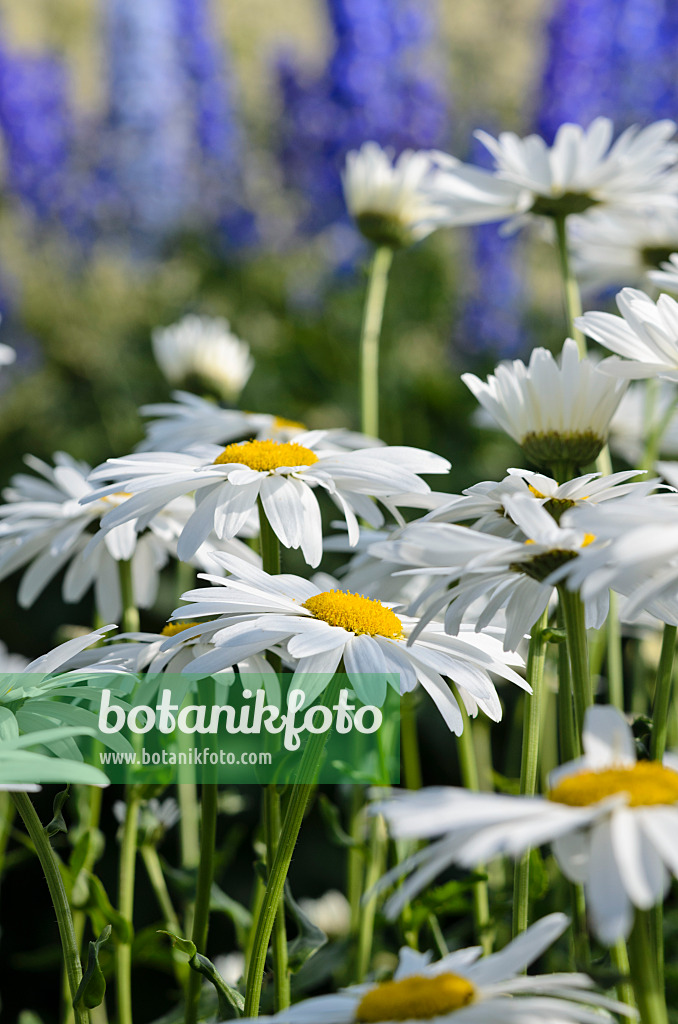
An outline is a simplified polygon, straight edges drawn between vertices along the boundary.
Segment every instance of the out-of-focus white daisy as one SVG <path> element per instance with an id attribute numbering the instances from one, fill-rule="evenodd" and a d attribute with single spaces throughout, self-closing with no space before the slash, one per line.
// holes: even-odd
<path id="1" fill-rule="evenodd" d="M 485 630 L 502 608 L 506 617 L 505 650 L 516 650 L 548 604 L 553 594 L 553 585 L 548 579 L 557 567 L 575 559 L 594 538 L 583 530 L 561 527 L 539 501 L 525 495 L 507 493 L 502 500 L 505 512 L 519 529 L 521 539 L 483 533 L 452 524 L 420 522 L 409 524 L 397 541 L 373 546 L 372 552 L 402 565 L 414 566 L 413 572 L 431 575 L 431 584 L 410 611 L 423 606 L 424 611 L 414 636 L 445 609 L 445 629 L 453 635 L 460 629 L 471 605 L 481 602 L 484 607 L 476 613 L 475 630 Z M 598 628 L 603 624 L 608 611 L 608 594 L 600 593 L 586 604 L 586 625 Z"/>
<path id="2" fill-rule="evenodd" d="M 317 899 L 303 898 L 299 900 L 299 908 L 312 924 L 319 928 L 330 938 L 341 938 L 348 934 L 350 927 L 351 914 L 350 905 L 343 893 L 335 889 L 330 889 Z"/>
<path id="3" fill-rule="evenodd" d="M 342 661 L 353 689 L 362 703 L 384 704 L 387 682 L 399 693 L 411 692 L 419 682 L 431 696 L 449 728 L 458 735 L 464 727 L 458 704 L 445 678 L 454 680 L 469 715 L 476 715 L 479 708 L 493 720 L 501 718 L 501 708 L 490 672 L 528 690 L 527 684 L 509 665 L 522 665 L 522 659 L 502 654 L 500 638 L 466 632 L 459 637 L 448 636 L 437 623 L 421 633 L 415 642 L 410 639 L 415 621 L 397 616 L 392 609 L 376 600 L 338 590 L 322 591 L 309 580 L 290 575 L 272 576 L 235 559 L 220 556 L 230 575 L 224 579 L 205 576 L 215 584 L 183 595 L 188 604 L 175 612 L 173 618 L 208 621 L 191 627 L 165 642 L 166 650 L 207 633 L 214 649 L 187 665 L 183 671 L 197 674 L 217 672 L 274 647 L 282 651 L 283 660 L 295 669 L 291 686 L 304 690 L 308 702 L 321 692 Z"/>
<path id="4" fill-rule="evenodd" d="M 579 563 L 560 567 L 554 578 L 564 579 L 570 589 L 580 589 L 584 599 L 593 600 L 609 588 L 625 595 L 624 616 L 626 621 L 635 622 L 646 612 L 665 622 L 678 625 L 678 494 L 670 493 L 648 496 L 604 507 L 582 507 L 566 512 L 562 522 L 571 528 L 595 531 L 596 544 L 584 552 Z M 659 468 L 669 483 L 678 482 L 676 464 L 660 463 Z"/>
<path id="5" fill-rule="evenodd" d="M 186 392 L 177 391 L 173 393 L 174 402 L 143 406 L 140 411 L 145 415 L 156 418 L 148 425 L 146 438 L 137 446 L 139 451 L 153 450 L 182 452 L 197 445 L 212 444 L 224 445 L 233 441 L 246 439 L 290 441 L 307 432 L 308 428 L 302 423 L 269 414 L 248 412 L 235 409 L 225 409 L 206 399 Z M 350 450 L 381 445 L 377 439 L 341 428 L 325 430 L 322 446 L 328 450 Z"/>
<path id="6" fill-rule="evenodd" d="M 10 653 L 5 643 L 0 640 L 0 673 L 13 672 L 19 672 L 25 669 L 29 662 L 24 656 Z"/>
<path id="7" fill-rule="evenodd" d="M 559 362 L 545 348 L 534 348 L 527 366 L 520 360 L 499 364 L 486 383 L 471 373 L 462 374 L 462 379 L 482 405 L 503 429 L 521 445 L 529 458 L 539 466 L 551 466 L 556 463 L 569 462 L 582 467 L 595 459 L 606 442 L 611 419 L 622 397 L 624 384 L 604 373 L 588 358 L 580 359 L 575 340 L 566 339 Z"/>
<path id="8" fill-rule="evenodd" d="M 676 389 L 672 382 L 664 380 L 634 381 L 624 394 L 610 424 L 609 443 L 611 450 L 622 457 L 631 465 L 641 464 L 649 439 L 658 434 L 659 454 L 668 457 L 678 457 L 678 407 L 676 403 Z"/>
<path id="9" fill-rule="evenodd" d="M 245 958 L 242 953 L 237 951 L 215 957 L 214 961 L 214 965 L 219 974 L 226 983 L 234 987 L 237 986 L 243 977 L 245 966 Z"/>
<path id="10" fill-rule="evenodd" d="M 678 252 L 674 252 L 668 256 L 667 261 L 660 263 L 660 270 L 654 270 L 648 274 L 649 279 L 662 290 L 678 293 Z"/>
<path id="11" fill-rule="evenodd" d="M 395 160 L 375 142 L 364 142 L 360 150 L 348 152 L 342 178 L 346 207 L 364 236 L 376 244 L 396 248 L 409 245 L 424 238 L 437 228 L 449 222 L 449 215 L 445 205 L 431 195 L 431 186 L 435 175 L 436 153 L 406 150 Z"/>
<path id="12" fill-rule="evenodd" d="M 5 366 L 10 365 L 16 361 L 16 352 L 12 347 L 5 344 L 0 344 L 0 366 Z"/>
<path id="13" fill-rule="evenodd" d="M 591 929 L 606 946 L 628 936 L 633 922 L 633 906 L 646 910 L 665 899 L 671 876 L 678 876 L 678 758 L 668 756 L 664 762 L 637 761 L 633 734 L 620 711 L 607 705 L 588 708 L 583 731 L 583 756 L 556 769 L 550 776 L 547 797 L 528 797 L 437 788 L 411 793 L 400 792 L 374 805 L 373 811 L 384 815 L 394 836 L 401 838 L 441 838 L 403 863 L 406 870 L 416 869 L 389 904 L 389 913 L 397 913 L 398 908 L 450 864 L 472 867 L 503 853 L 517 858 L 526 850 L 549 842 L 562 870 L 570 880 L 584 885 Z"/>
<path id="14" fill-rule="evenodd" d="M 641 211 L 600 209 L 593 208 L 585 217 L 573 217 L 569 222 L 569 239 L 572 249 L 573 270 L 584 288 L 598 290 L 604 287 L 641 285 L 648 279 L 655 281 L 653 271 L 678 248 L 678 210 L 645 208 Z"/>
<path id="15" fill-rule="evenodd" d="M 497 140 L 482 130 L 474 133 L 495 159 L 495 169 L 491 173 L 469 165 L 451 166 L 439 184 L 453 204 L 466 197 L 469 220 L 503 219 L 506 214 L 492 215 L 500 197 L 505 201 L 507 184 L 515 189 L 512 214 L 527 213 L 551 217 L 580 214 L 594 206 L 676 208 L 676 163 L 678 159 L 678 145 L 671 140 L 675 130 L 675 122 L 663 120 L 642 128 L 636 125 L 627 129 L 613 142 L 614 125 L 608 118 L 598 117 L 585 129 L 573 123 L 561 124 L 551 147 L 537 134 L 522 138 L 513 133 L 504 131 Z"/>
<path id="16" fill-rule="evenodd" d="M 191 499 L 183 498 L 168 505 L 147 521 L 138 534 L 134 522 L 127 522 L 99 538 L 102 542 L 93 544 L 92 529 L 97 530 L 101 517 L 129 499 L 128 493 L 112 493 L 85 506 L 79 500 L 95 491 L 87 478 L 92 468 L 64 453 L 56 453 L 53 467 L 30 455 L 24 460 L 39 476 L 16 474 L 3 494 L 7 504 L 0 506 L 0 579 L 27 565 L 18 590 L 18 602 L 23 607 L 30 607 L 45 587 L 60 570 L 68 565 L 62 588 L 63 599 L 70 604 L 79 601 L 90 587 L 94 586 L 97 608 L 104 619 L 118 620 L 121 610 L 121 601 L 118 562 L 130 559 L 135 603 L 145 609 L 155 602 L 160 571 L 176 551 L 176 541 L 194 509 Z M 211 567 L 210 545 L 206 544 L 196 562 L 203 568 Z M 248 557 L 244 544 L 235 541 L 238 554 Z"/>
<path id="17" fill-rule="evenodd" d="M 234 335 L 228 321 L 221 317 L 211 317 L 188 314 L 172 326 L 155 328 L 152 333 L 152 346 L 157 363 L 168 381 L 174 385 L 194 382 L 197 386 L 215 391 L 225 400 L 233 402 L 238 399 L 254 368 L 249 345 Z"/>
<path id="18" fill-rule="evenodd" d="M 625 288 L 615 297 L 621 316 L 603 312 L 589 311 L 574 321 L 581 331 L 617 355 L 604 359 L 600 366 L 601 370 L 618 377 L 636 379 L 659 377 L 678 383 L 678 302 L 666 294 L 660 295 L 656 302 L 643 292 L 632 288 Z"/>
<path id="19" fill-rule="evenodd" d="M 430 953 L 421 953 L 406 947 L 400 950 L 399 962 L 392 980 L 365 983 L 301 1002 L 272 1016 L 244 1019 L 243 1024 L 361 1024 L 393 1024 L 397 1021 L 428 1021 L 434 1024 L 558 1024 L 612 1020 L 610 1011 L 634 1017 L 635 1012 L 595 992 L 592 980 L 585 974 L 525 974 L 527 967 L 541 956 L 566 929 L 570 921 L 562 914 L 552 914 L 534 924 L 499 952 L 481 958 L 481 947 L 458 950 L 433 963 Z"/>
<path id="20" fill-rule="evenodd" d="M 387 446 L 343 453 L 328 452 L 321 447 L 323 431 L 301 435 L 295 442 L 251 441 L 223 447 L 204 446 L 199 453 L 140 453 L 108 461 L 91 475 L 92 481 L 115 480 L 113 485 L 101 487 L 84 501 L 100 501 L 120 490 L 133 493 L 128 500 L 104 516 L 101 526 L 107 531 L 138 517 L 145 523 L 176 497 L 195 491 L 196 508 L 181 532 L 177 550 L 182 561 L 191 558 L 213 529 L 219 539 L 233 538 L 260 502 L 274 532 L 286 548 L 300 548 L 307 562 L 316 567 L 322 556 L 322 522 L 315 487 L 325 491 L 344 515 L 352 544 L 359 537 L 357 514 L 374 526 L 380 526 L 384 519 L 373 499 L 379 499 L 392 510 L 405 493 L 424 494 L 431 490 L 419 474 L 448 472 L 450 463 L 435 454 L 412 448 Z"/>

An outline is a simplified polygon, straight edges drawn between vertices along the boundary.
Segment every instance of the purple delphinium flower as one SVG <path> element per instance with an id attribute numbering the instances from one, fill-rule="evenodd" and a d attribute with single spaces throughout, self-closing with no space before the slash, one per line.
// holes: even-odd
<path id="1" fill-rule="evenodd" d="M 278 71 L 283 107 L 280 131 L 280 152 L 287 182 L 304 196 L 307 214 L 305 226 L 313 232 L 345 218 L 346 214 L 339 175 L 347 153 L 369 139 L 393 148 L 396 153 L 408 148 L 431 148 L 445 144 L 448 121 L 448 104 L 441 76 L 426 54 L 433 47 L 435 28 L 433 3 L 419 0 L 326 0 L 336 47 L 325 70 L 318 76 L 304 75 L 290 56 L 279 59 Z"/>

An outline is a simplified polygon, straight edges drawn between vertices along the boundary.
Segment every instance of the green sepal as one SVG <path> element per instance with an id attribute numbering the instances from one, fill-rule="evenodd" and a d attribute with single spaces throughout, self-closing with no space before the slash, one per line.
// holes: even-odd
<path id="1" fill-rule="evenodd" d="M 99 951 L 101 947 L 110 937 L 112 929 L 109 923 L 103 930 L 97 940 L 89 942 L 87 966 L 73 1001 L 73 1006 L 77 1008 L 81 1004 L 87 1009 L 92 1009 L 100 1005 L 104 998 L 106 987 L 106 981 L 99 963 Z"/>
<path id="2" fill-rule="evenodd" d="M 244 1008 L 244 999 L 237 989 L 225 982 L 210 960 L 198 952 L 195 945 L 192 941 L 162 929 L 158 932 L 168 936 L 175 947 L 181 952 L 187 955 L 189 966 L 211 982 L 216 991 L 218 1003 L 218 1016 L 220 1020 L 231 1017 L 233 1009 L 238 1017 Z"/>
<path id="3" fill-rule="evenodd" d="M 44 826 L 44 831 L 49 838 L 61 832 L 66 833 L 69 831 L 63 815 L 62 810 L 70 794 L 69 785 L 65 789 L 56 794 L 53 803 L 53 815 L 52 819 L 48 824 Z"/>

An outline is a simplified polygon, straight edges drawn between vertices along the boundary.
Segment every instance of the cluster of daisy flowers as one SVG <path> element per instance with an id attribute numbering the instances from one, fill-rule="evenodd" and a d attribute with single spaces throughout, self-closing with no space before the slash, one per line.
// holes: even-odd
<path id="1" fill-rule="evenodd" d="M 138 450 L 92 468 L 60 452 L 51 464 L 28 456 L 29 471 L 13 477 L 0 505 L 0 579 L 21 570 L 18 603 L 29 608 L 61 572 L 63 601 L 76 604 L 92 588 L 98 621 L 114 623 L 63 645 L 27 667 L 44 680 L 32 689 L 12 679 L 0 688 L 1 723 L 11 745 L 0 755 L 0 786 L 23 789 L 56 778 L 45 754 L 25 750 L 50 728 L 49 699 L 71 707 L 73 728 L 51 738 L 64 743 L 86 727 L 82 681 L 100 696 L 102 673 L 126 673 L 129 690 L 164 671 L 204 677 L 237 672 L 271 682 L 279 666 L 311 704 L 341 672 L 361 702 L 383 707 L 389 686 L 414 710 L 424 693 L 442 719 L 465 784 L 376 793 L 367 815 L 358 800 L 346 845 L 369 854 L 351 909 L 361 964 L 345 989 L 290 1005 L 284 905 L 287 871 L 314 779 L 303 775 L 282 816 L 276 785 L 263 795 L 267 876 L 247 941 L 246 997 L 217 981 L 248 1019 L 256 1019 L 271 935 L 277 1013 L 267 1018 L 285 1024 L 415 1021 L 585 1023 L 639 1015 L 644 1024 L 668 1024 L 662 993 L 661 907 L 678 872 L 678 760 L 667 751 L 673 658 L 678 618 L 678 463 L 657 460 L 670 436 L 678 378 L 678 262 L 678 150 L 672 121 L 628 129 L 615 139 L 611 121 L 599 117 L 587 129 L 563 124 L 550 148 L 541 138 L 478 134 L 496 166 L 482 170 L 439 152 L 388 154 L 372 141 L 348 156 L 343 181 L 348 210 L 375 250 L 361 350 L 363 434 L 343 429 L 310 430 L 300 422 L 234 408 L 253 370 L 253 357 L 226 321 L 191 316 L 152 335 L 158 363 L 176 390 L 169 402 L 142 408 L 150 423 Z M 559 355 L 538 346 L 527 359 L 501 363 L 487 379 L 462 375 L 484 414 L 516 444 L 527 465 L 450 495 L 443 486 L 451 465 L 435 452 L 384 443 L 367 429 L 378 420 L 378 332 L 392 254 L 443 227 L 502 220 L 510 230 L 537 219 L 550 224 L 559 249 L 571 323 Z M 568 931 L 568 915 L 541 912 L 529 884 L 536 850 L 543 850 L 558 898 L 571 904 L 577 953 L 589 935 L 612 954 L 619 999 L 601 993 L 561 944 L 553 958 L 569 970 L 524 974 Z M 440 875 L 451 868 L 470 874 L 477 945 L 449 952 L 433 909 L 425 917 L 441 956 L 419 951 L 414 918 Z M 648 704 L 624 677 L 620 634 L 653 636 L 664 634 L 648 721 L 634 727 L 628 711 Z M 490 723 L 502 723 L 508 705 L 516 726 L 496 725 L 502 743 L 522 733 L 521 779 L 479 786 L 474 744 Z M 659 297 L 627 286 L 616 296 L 620 316 L 603 310 L 574 315 L 572 266 L 582 277 L 659 288 Z M 216 803 L 203 785 L 196 951 L 206 940 Z M 506 858 L 516 860 L 512 915 L 514 939 L 491 953 L 493 866 L 506 872 Z M 406 939 L 390 978 L 382 978 L 371 955 L 376 900 Z M 139 611 L 157 609 L 161 577 L 175 563 L 181 600 L 160 631 L 142 631 Z M 123 843 L 137 843 L 140 796 L 131 793 L 120 811 Z M 128 1024 L 130 956 L 116 960 L 121 1020 Z M 334 577 L 316 571 L 328 551 L 349 556 Z M 612 472 L 609 447 L 643 464 Z M 120 915 L 131 917 L 129 877 L 123 876 Z M 186 986 L 187 1019 L 197 1019 L 196 989 Z M 417 759 L 417 728 L 404 745 L 404 759 Z M 67 781 L 97 782 L 69 763 Z M 289 554 L 308 571 L 287 572 Z M 588 356 L 585 337 L 605 350 Z"/>

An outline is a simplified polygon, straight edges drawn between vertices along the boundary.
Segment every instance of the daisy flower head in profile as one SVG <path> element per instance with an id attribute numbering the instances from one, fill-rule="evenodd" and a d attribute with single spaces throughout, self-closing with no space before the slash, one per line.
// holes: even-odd
<path id="1" fill-rule="evenodd" d="M 374 498 L 394 512 L 400 495 L 429 493 L 431 487 L 421 479 L 421 474 L 447 473 L 450 467 L 445 459 L 420 449 L 383 446 L 348 452 L 333 452 L 322 448 L 323 431 L 302 434 L 292 442 L 253 440 L 220 448 L 207 445 L 187 453 L 163 452 L 141 453 L 110 460 L 92 473 L 92 481 L 116 481 L 95 490 L 85 501 L 98 501 L 122 490 L 133 495 L 103 518 L 102 529 L 108 531 L 141 516 L 143 524 L 163 509 L 171 500 L 195 491 L 196 508 L 180 533 L 177 550 L 180 560 L 189 560 L 213 530 L 219 540 L 229 540 L 237 534 L 260 504 L 271 527 L 285 548 L 300 549 L 308 564 L 317 567 L 322 556 L 322 524 L 316 489 L 326 492 L 345 517 L 351 544 L 356 544 L 359 534 L 357 515 L 373 526 L 380 526 L 384 520 Z"/>
<path id="2" fill-rule="evenodd" d="M 612 379 L 588 358 L 580 358 L 576 342 L 571 339 L 566 339 L 559 362 L 547 349 L 537 347 L 532 351 L 528 365 L 519 360 L 499 364 L 486 383 L 471 373 L 462 374 L 462 379 L 483 407 L 506 433 L 521 445 L 529 459 L 538 466 L 548 468 L 564 463 L 578 468 L 593 462 L 606 443 L 611 419 L 622 397 L 625 387 L 624 382 Z"/>
<path id="3" fill-rule="evenodd" d="M 415 638 L 420 629 L 428 628 L 432 618 L 444 614 L 444 627 L 454 636 L 473 611 L 476 631 L 487 630 L 502 609 L 505 616 L 504 648 L 515 651 L 549 603 L 554 591 L 550 577 L 561 565 L 574 561 L 595 538 L 583 530 L 560 525 L 539 499 L 524 494 L 506 493 L 501 500 L 505 513 L 517 529 L 512 536 L 481 532 L 445 522 L 416 522 L 408 525 L 396 542 L 374 545 L 373 553 L 411 568 L 400 571 L 431 575 L 432 583 L 409 609 L 410 614 L 424 609 L 414 633 Z M 585 609 L 587 627 L 599 628 L 605 620 L 608 610 L 608 594 L 601 593 L 587 603 Z"/>
<path id="4" fill-rule="evenodd" d="M 342 178 L 345 200 L 349 212 L 362 234 L 374 244 L 395 249 L 413 244 L 450 221 L 446 205 L 433 197 L 432 185 L 435 178 L 436 153 L 406 150 L 394 161 L 391 154 L 372 141 L 367 141 L 359 150 L 348 152 Z"/>
<path id="5" fill-rule="evenodd" d="M 591 210 L 586 216 L 570 218 L 568 236 L 572 251 L 573 271 L 584 289 L 599 291 L 604 288 L 642 285 L 648 280 L 660 284 L 663 274 L 658 268 L 678 247 L 678 207 L 674 210 L 645 208 L 641 210 L 613 210 L 603 208 Z"/>
<path id="6" fill-rule="evenodd" d="M 188 314 L 176 323 L 167 327 L 156 327 L 152 333 L 152 345 L 156 362 L 169 382 L 174 385 L 194 385 L 197 391 L 216 391 L 220 398 L 232 402 L 238 399 L 254 368 L 249 345 L 234 335 L 228 321 L 222 317 L 211 317 Z"/>
<path id="7" fill-rule="evenodd" d="M 657 207 L 668 210 L 676 209 L 676 164 L 678 160 L 678 145 L 672 140 L 676 125 L 670 120 L 658 121 L 645 127 L 631 126 L 613 141 L 614 127 L 610 118 L 598 117 L 586 128 L 572 123 L 561 124 L 550 146 L 536 133 L 523 139 L 511 132 L 502 132 L 497 139 L 482 130 L 474 133 L 495 160 L 493 172 L 469 165 L 450 166 L 445 175 L 441 175 L 440 186 L 454 204 L 466 195 L 469 220 L 503 219 L 497 197 L 505 197 L 507 185 L 515 189 L 512 214 L 530 214 L 563 220 L 570 215 L 581 214 L 596 206 L 615 208 Z"/>
<path id="8" fill-rule="evenodd" d="M 663 291 L 666 291 L 678 294 L 678 252 L 674 251 L 667 256 L 666 261 L 660 263 L 660 269 L 651 271 L 648 275 L 650 281 Z M 678 242 L 673 248 L 678 250 Z"/>
<path id="9" fill-rule="evenodd" d="M 300 422 L 265 413 L 257 413 L 222 407 L 209 400 L 187 392 L 175 391 L 172 395 L 174 401 L 143 406 L 139 412 L 153 419 L 147 426 L 146 436 L 137 447 L 138 451 L 166 451 L 183 452 L 197 445 L 212 444 L 225 445 L 234 441 L 249 439 L 263 440 L 268 439 L 287 442 L 308 431 L 307 426 Z M 326 430 L 322 446 L 329 450 L 348 450 L 377 446 L 383 443 L 363 434 L 340 428 Z"/>
<path id="10" fill-rule="evenodd" d="M 635 1012 L 597 993 L 591 979 L 585 974 L 538 974 L 527 976 L 525 972 L 565 931 L 569 923 L 565 915 L 557 913 L 541 919 L 497 953 L 482 956 L 480 947 L 460 949 L 433 963 L 431 955 L 405 947 L 400 950 L 398 965 L 391 980 L 365 983 L 342 989 L 337 993 L 305 1000 L 272 1016 L 244 1019 L 243 1024 L 321 1024 L 391 1024 L 398 1021 L 425 1021 L 436 1024 L 587 1024 L 593 1021 L 612 1021 L 611 1012 L 633 1017 Z"/>
<path id="11" fill-rule="evenodd" d="M 330 677 L 342 666 L 358 698 L 365 704 L 384 704 L 387 684 L 401 694 L 421 685 L 433 700 L 451 731 L 459 735 L 464 722 L 455 696 L 446 679 L 453 680 L 468 714 L 475 716 L 479 708 L 493 720 L 501 719 L 501 707 L 491 676 L 496 675 L 528 690 L 526 682 L 511 666 L 522 667 L 522 659 L 502 653 L 501 640 L 492 635 L 478 636 L 471 631 L 450 638 L 437 623 L 421 633 L 415 642 L 410 637 L 415 621 L 396 615 L 393 609 L 377 600 L 339 590 L 324 590 L 300 577 L 285 574 L 275 576 L 235 559 L 220 555 L 224 568 L 231 574 L 225 578 L 205 576 L 213 585 L 182 595 L 187 604 L 176 611 L 173 617 L 203 622 L 166 641 L 166 649 L 208 633 L 214 649 L 186 666 L 184 671 L 196 674 L 219 672 L 247 658 L 274 648 L 295 673 L 290 687 L 305 691 L 307 703 L 324 690 Z"/>
<path id="12" fill-rule="evenodd" d="M 581 331 L 614 353 L 600 364 L 601 371 L 619 378 L 637 379 L 658 377 L 678 383 L 678 301 L 666 294 L 661 294 L 656 301 L 643 292 L 632 288 L 623 288 L 615 298 L 621 316 L 604 312 L 589 311 L 574 321 Z"/>
<path id="13" fill-rule="evenodd" d="M 646 911 L 666 898 L 671 876 L 678 876 L 678 759 L 668 754 L 662 762 L 637 760 L 633 732 L 620 711 L 610 706 L 595 705 L 587 710 L 583 733 L 583 756 L 554 770 L 550 775 L 548 792 L 541 798 L 437 788 L 414 793 L 399 792 L 374 804 L 371 810 L 384 815 L 395 838 L 436 838 L 436 841 L 401 866 L 414 872 L 390 901 L 387 911 L 392 914 L 448 865 L 475 866 L 500 855 L 518 857 L 527 849 L 549 843 L 566 878 L 584 886 L 591 931 L 607 946 L 629 935 L 634 920 L 634 907 Z"/>

